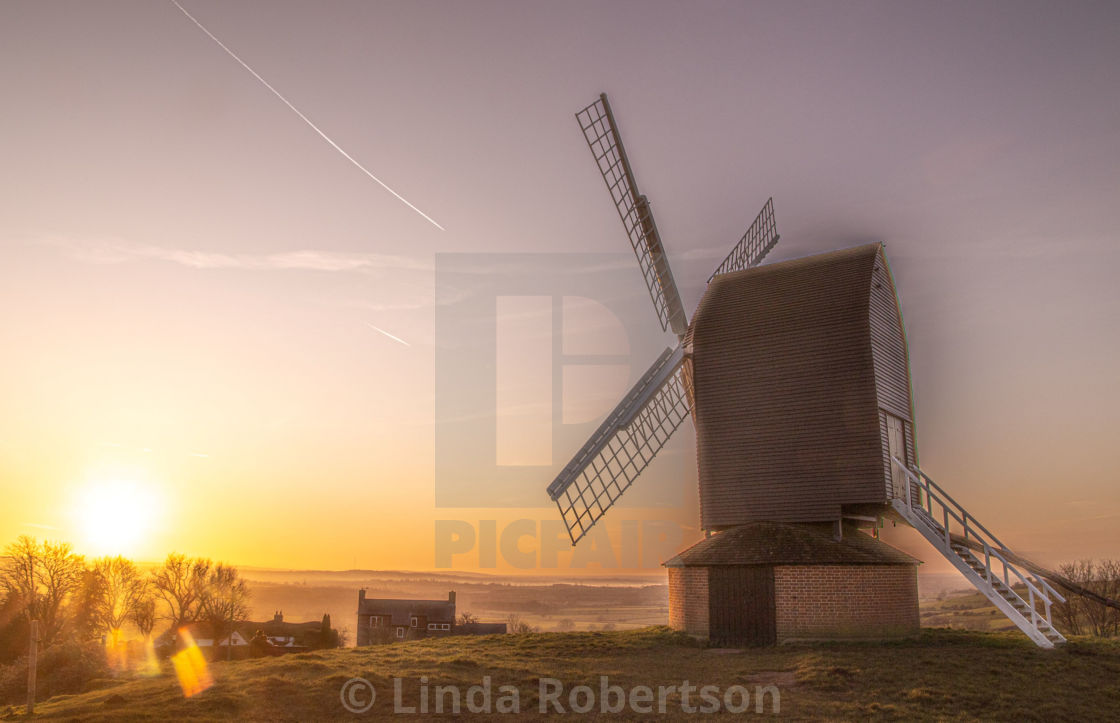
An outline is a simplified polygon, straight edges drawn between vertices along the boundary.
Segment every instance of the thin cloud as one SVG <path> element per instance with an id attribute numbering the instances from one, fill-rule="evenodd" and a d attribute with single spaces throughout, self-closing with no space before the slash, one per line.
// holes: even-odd
<path id="1" fill-rule="evenodd" d="M 140 260 L 162 261 L 200 270 L 279 270 L 337 272 L 371 272 L 391 269 L 430 272 L 434 267 L 430 261 L 414 257 L 368 253 L 356 253 L 304 250 L 266 254 L 236 254 L 165 247 L 116 241 L 95 240 L 82 243 L 61 239 L 46 239 L 41 243 L 61 248 L 78 260 L 100 264 L 114 264 Z"/>
<path id="2" fill-rule="evenodd" d="M 368 326 L 381 334 L 407 347 L 411 347 L 411 344 L 387 331 L 368 322 L 366 322 L 367 326 Z"/>
<path id="3" fill-rule="evenodd" d="M 170 0 L 178 9 L 223 50 L 278 98 L 325 141 L 367 176 L 399 200 L 440 230 L 445 230 L 441 225 L 398 193 L 367 169 L 358 161 L 343 149 L 317 126 L 278 91 L 205 27 L 193 16 L 175 0 Z"/>

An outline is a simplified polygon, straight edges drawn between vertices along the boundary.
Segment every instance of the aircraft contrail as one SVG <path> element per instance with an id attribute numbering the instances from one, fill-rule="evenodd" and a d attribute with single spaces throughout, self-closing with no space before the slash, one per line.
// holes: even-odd
<path id="1" fill-rule="evenodd" d="M 412 346 L 409 343 L 398 337 L 372 324 L 373 323 L 366 322 L 368 326 L 377 331 L 383 335 L 408 347 Z"/>
<path id="2" fill-rule="evenodd" d="M 440 230 L 445 230 L 441 225 L 379 179 L 337 144 L 279 92 L 187 11 L 177 0 L 170 0 L 178 9 L 221 48 L 267 88 L 322 138 L 361 171 L 391 194 Z"/>

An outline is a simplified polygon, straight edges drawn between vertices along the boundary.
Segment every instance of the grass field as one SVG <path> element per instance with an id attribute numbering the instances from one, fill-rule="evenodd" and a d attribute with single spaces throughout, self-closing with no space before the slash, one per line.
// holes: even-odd
<path id="1" fill-rule="evenodd" d="M 102 681 L 99 688 L 77 696 L 60 696 L 39 705 L 35 717 L 83 720 L 192 718 L 294 720 L 355 719 L 341 704 L 340 689 L 353 676 L 368 679 L 377 691 L 376 703 L 363 717 L 389 717 L 394 713 L 393 686 L 399 677 L 403 704 L 420 710 L 422 678 L 429 683 L 429 710 L 435 712 L 435 685 L 475 686 L 491 676 L 494 702 L 502 684 L 519 690 L 520 718 L 539 718 L 539 678 L 556 678 L 565 686 L 559 699 L 567 710 L 571 687 L 586 683 L 599 693 L 600 675 L 629 692 L 636 686 L 679 686 L 686 677 L 692 685 L 745 686 L 753 696 L 757 686 L 775 685 L 780 693 L 780 718 L 968 720 L 1116 720 L 1120 715 L 1120 641 L 1078 639 L 1055 651 L 1039 650 L 1021 634 L 925 629 L 918 640 L 886 644 L 837 643 L 734 651 L 706 648 L 662 626 L 637 630 L 464 637 L 410 642 L 388 646 L 315 652 L 276 658 L 211 664 L 214 686 L 185 700 L 173 675 L 130 681 Z M 666 718 L 682 718 L 679 690 L 666 695 Z M 765 713 L 758 715 L 752 699 L 747 715 L 773 718 L 773 693 L 764 696 Z M 628 708 L 616 718 L 650 718 Z M 8 717 L 22 717 L 21 710 L 11 709 Z M 702 705 L 693 691 L 690 702 Z"/>

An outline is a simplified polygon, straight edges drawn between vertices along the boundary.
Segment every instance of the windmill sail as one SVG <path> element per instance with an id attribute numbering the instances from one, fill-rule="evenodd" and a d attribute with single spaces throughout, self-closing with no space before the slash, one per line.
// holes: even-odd
<path id="1" fill-rule="evenodd" d="M 547 489 L 550 497 L 557 504 L 573 543 L 577 543 L 633 483 L 690 413 L 683 348 L 666 349 Z"/>
<path id="2" fill-rule="evenodd" d="M 600 95 L 600 99 L 575 114 L 614 202 L 636 255 L 663 330 L 670 329 L 682 339 L 687 329 L 687 318 L 646 197 L 640 195 L 605 93 Z"/>
<path id="3" fill-rule="evenodd" d="M 773 207 L 773 199 L 770 198 L 744 235 L 719 266 L 709 279 L 709 283 L 715 276 L 749 268 L 758 265 L 781 238 L 777 233 Z"/>

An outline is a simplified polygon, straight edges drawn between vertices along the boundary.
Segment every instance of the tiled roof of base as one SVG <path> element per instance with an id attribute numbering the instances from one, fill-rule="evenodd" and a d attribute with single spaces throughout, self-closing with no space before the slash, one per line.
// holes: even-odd
<path id="1" fill-rule="evenodd" d="M 860 531 L 853 525 L 844 525 L 842 539 L 836 540 L 834 535 L 835 525 L 828 523 L 753 522 L 726 530 L 701 541 L 663 564 L 667 567 L 688 567 L 722 565 L 917 565 L 920 561 Z"/>

